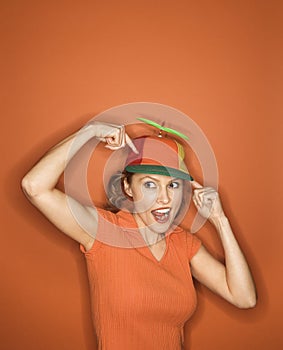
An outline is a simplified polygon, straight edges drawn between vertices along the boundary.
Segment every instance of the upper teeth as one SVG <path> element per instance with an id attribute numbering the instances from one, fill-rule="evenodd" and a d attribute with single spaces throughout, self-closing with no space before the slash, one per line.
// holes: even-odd
<path id="1" fill-rule="evenodd" d="M 170 209 L 158 209 L 154 211 L 162 214 L 164 214 L 169 213 Z"/>

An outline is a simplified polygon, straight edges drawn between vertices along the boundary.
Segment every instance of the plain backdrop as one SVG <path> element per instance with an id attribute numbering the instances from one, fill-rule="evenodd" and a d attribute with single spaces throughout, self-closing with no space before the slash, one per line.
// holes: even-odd
<path id="1" fill-rule="evenodd" d="M 197 284 L 199 304 L 198 311 L 186 326 L 186 349 L 197 350 L 211 349 L 250 350 L 282 349 L 282 226 L 281 222 L 282 200 L 282 109 L 281 104 L 282 82 L 282 2 L 274 0 L 218 0 L 214 1 L 166 0 L 107 0 L 103 1 L 89 0 L 10 0 L 1 2 L 0 24 L 1 30 L 1 242 L 0 348 L 4 350 L 24 349 L 29 350 L 96 350 L 95 338 L 91 320 L 89 291 L 84 258 L 77 244 L 54 228 L 25 198 L 20 187 L 21 178 L 48 148 L 79 128 L 92 117 L 111 107 L 127 103 L 145 101 L 169 105 L 187 114 L 202 128 L 214 150 L 219 168 L 219 191 L 227 214 L 250 264 L 258 289 L 258 303 L 255 309 L 239 310 Z M 207 225 L 198 233 L 211 249 L 221 253 L 215 232 Z"/>

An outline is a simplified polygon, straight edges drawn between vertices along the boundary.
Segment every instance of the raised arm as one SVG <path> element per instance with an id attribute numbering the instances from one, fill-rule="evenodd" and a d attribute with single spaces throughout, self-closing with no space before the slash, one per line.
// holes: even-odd
<path id="1" fill-rule="evenodd" d="M 207 218 L 214 226 L 219 235 L 223 246 L 225 257 L 225 265 L 217 260 L 202 246 L 198 252 L 191 260 L 191 268 L 193 276 L 200 282 L 219 295 L 234 305 L 240 308 L 250 308 L 256 306 L 256 288 L 247 262 L 232 231 L 229 221 L 224 212 L 218 194 L 213 188 L 203 187 L 195 181 L 191 182 L 195 189 L 194 191 L 193 200 L 200 214 Z"/>
<path id="2" fill-rule="evenodd" d="M 33 205 L 39 209 L 53 224 L 66 234 L 83 245 L 86 250 L 90 249 L 94 241 L 97 229 L 97 223 L 98 221 L 96 208 L 84 206 L 74 199 L 69 197 L 63 192 L 57 189 L 56 186 L 61 175 L 64 171 L 68 163 L 72 158 L 91 138 L 95 137 L 102 141 L 107 143 L 106 147 L 113 150 L 123 147 L 127 144 L 132 148 L 134 147 L 123 126 L 93 122 L 89 124 L 77 132 L 68 137 L 49 150 L 25 176 L 22 181 L 22 187 L 24 192 Z M 68 203 L 72 200 L 72 208 L 75 208 L 84 223 L 84 229 L 79 225 L 73 216 Z"/>

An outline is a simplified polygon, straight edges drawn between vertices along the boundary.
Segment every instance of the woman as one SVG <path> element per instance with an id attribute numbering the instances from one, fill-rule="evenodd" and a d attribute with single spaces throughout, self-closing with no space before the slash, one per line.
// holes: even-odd
<path id="1" fill-rule="evenodd" d="M 183 342 L 183 325 L 196 309 L 196 299 L 192 277 L 232 304 L 240 308 L 250 308 L 256 305 L 256 291 L 250 271 L 244 256 L 234 236 L 216 190 L 204 187 L 192 179 L 183 162 L 184 154 L 182 146 L 172 138 L 151 136 L 137 139 L 132 141 L 121 126 L 95 122 L 89 124 L 54 147 L 29 171 L 22 181 L 22 187 L 30 201 L 52 222 L 62 231 L 80 243 L 81 249 L 86 255 L 91 293 L 93 318 L 98 340 L 98 348 L 108 350 L 113 349 L 181 350 Z M 109 188 L 109 199 L 116 207 L 120 208 L 128 205 L 128 210 L 121 210 L 116 213 L 97 208 L 84 206 L 55 187 L 69 160 L 69 149 L 72 144 L 72 157 L 76 154 L 84 144 L 94 137 L 105 143 L 107 148 L 114 150 L 129 146 L 130 150 L 122 176 L 112 178 Z M 214 259 L 197 238 L 179 227 L 178 222 L 189 185 L 193 188 L 193 201 L 199 212 L 213 224 L 220 237 L 225 255 L 225 265 Z M 80 219 L 84 224 L 80 225 L 74 217 L 73 212 L 79 213 Z"/>

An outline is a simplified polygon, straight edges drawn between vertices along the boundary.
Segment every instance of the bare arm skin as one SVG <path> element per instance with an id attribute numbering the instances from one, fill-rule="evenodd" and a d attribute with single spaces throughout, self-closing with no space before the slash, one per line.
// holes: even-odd
<path id="1" fill-rule="evenodd" d="M 234 235 L 228 219 L 224 213 L 218 194 L 213 188 L 203 187 L 195 181 L 191 182 L 195 188 L 193 198 L 194 203 L 201 215 L 207 218 L 214 226 L 221 240 L 223 246 L 225 257 L 225 265 L 217 260 L 202 246 L 198 252 L 191 260 L 191 270 L 193 275 L 198 281 L 223 298 L 234 305 L 240 308 L 250 308 L 256 306 L 256 288 L 248 265 L 243 253 L 240 248 Z"/>
<path id="2" fill-rule="evenodd" d="M 39 161 L 25 176 L 22 181 L 22 187 L 24 192 L 33 205 L 39 209 L 51 222 L 63 232 L 84 246 L 86 250 L 90 249 L 95 239 L 97 228 L 98 217 L 95 208 L 82 205 L 74 199 L 69 197 L 63 192 L 57 189 L 56 186 L 61 175 L 64 171 L 68 163 L 71 159 L 91 138 L 95 137 L 102 141 L 107 143 L 106 147 L 113 150 L 123 147 L 127 144 L 135 151 L 134 146 L 122 126 L 94 122 L 68 137 L 49 150 Z M 74 206 L 79 213 L 82 220 L 88 224 L 87 232 L 80 226 L 74 218 L 67 202 L 72 200 L 72 207 Z M 73 143 L 74 139 L 77 142 Z M 72 154 L 69 153 L 72 149 Z"/>

